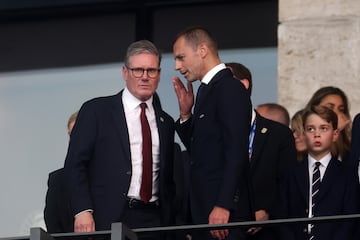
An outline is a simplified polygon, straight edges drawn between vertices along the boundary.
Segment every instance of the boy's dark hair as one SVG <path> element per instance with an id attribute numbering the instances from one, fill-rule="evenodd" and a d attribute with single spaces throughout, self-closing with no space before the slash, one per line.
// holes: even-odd
<path id="1" fill-rule="evenodd" d="M 318 105 L 319 106 L 316 106 L 314 105 L 309 108 L 305 109 L 304 114 L 303 112 L 302 118 L 304 129 L 307 118 L 312 114 L 316 114 L 317 115 L 327 122 L 331 124 L 334 130 L 336 130 L 338 125 L 338 119 L 337 115 L 334 111 L 327 107 Z"/>

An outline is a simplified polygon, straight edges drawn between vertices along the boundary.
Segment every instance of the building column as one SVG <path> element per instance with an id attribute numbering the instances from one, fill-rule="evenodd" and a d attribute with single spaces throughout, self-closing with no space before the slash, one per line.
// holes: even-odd
<path id="1" fill-rule="evenodd" d="M 291 116 L 298 110 L 303 108 L 314 92 L 321 87 L 328 86 L 334 86 L 338 87 L 344 91 L 348 97 L 352 117 L 360 111 L 360 0 L 279 0 L 278 50 L 278 102 L 287 107 Z"/>

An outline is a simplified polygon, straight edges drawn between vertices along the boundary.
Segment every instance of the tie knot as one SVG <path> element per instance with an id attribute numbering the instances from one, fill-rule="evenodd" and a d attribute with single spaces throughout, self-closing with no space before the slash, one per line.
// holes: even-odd
<path id="1" fill-rule="evenodd" d="M 147 104 L 144 102 L 143 101 L 140 105 L 141 109 L 144 110 L 147 108 Z"/>
<path id="2" fill-rule="evenodd" d="M 315 168 L 319 168 L 321 164 L 320 162 L 315 162 Z"/>

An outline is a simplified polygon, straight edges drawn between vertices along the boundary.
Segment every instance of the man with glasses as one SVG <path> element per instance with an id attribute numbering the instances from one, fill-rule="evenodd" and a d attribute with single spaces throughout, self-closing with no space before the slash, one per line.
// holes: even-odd
<path id="1" fill-rule="evenodd" d="M 173 180 L 174 120 L 162 110 L 156 91 L 160 78 L 160 69 L 161 55 L 152 42 L 145 40 L 132 43 L 128 48 L 122 71 L 126 86 L 121 92 L 113 96 L 96 98 L 84 103 L 79 112 L 78 118 L 73 130 L 65 163 L 65 172 L 66 186 L 70 195 L 75 232 L 84 232 L 104 230 L 110 230 L 112 222 L 121 222 L 131 228 L 162 226 L 172 224 L 172 205 L 175 189 Z M 150 234 L 140 239 L 162 239 L 163 236 Z"/>

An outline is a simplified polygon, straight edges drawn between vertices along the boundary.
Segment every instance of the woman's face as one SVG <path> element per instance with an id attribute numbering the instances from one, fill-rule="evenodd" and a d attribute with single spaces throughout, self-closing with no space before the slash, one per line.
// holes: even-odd
<path id="1" fill-rule="evenodd" d="M 303 128 L 301 125 L 301 124 L 295 122 L 291 122 L 291 127 L 293 134 L 293 135 L 295 139 L 295 143 L 297 151 L 298 152 L 303 152 L 307 150 L 306 141 L 305 143 L 305 138 L 303 130 Z"/>
<path id="2" fill-rule="evenodd" d="M 326 96 L 325 96 L 320 103 L 321 106 L 325 106 L 331 109 L 337 114 L 338 118 L 338 128 L 340 131 L 344 129 L 350 122 L 350 118 L 346 115 L 345 108 L 346 110 L 342 97 L 336 94 L 331 94 Z"/>

